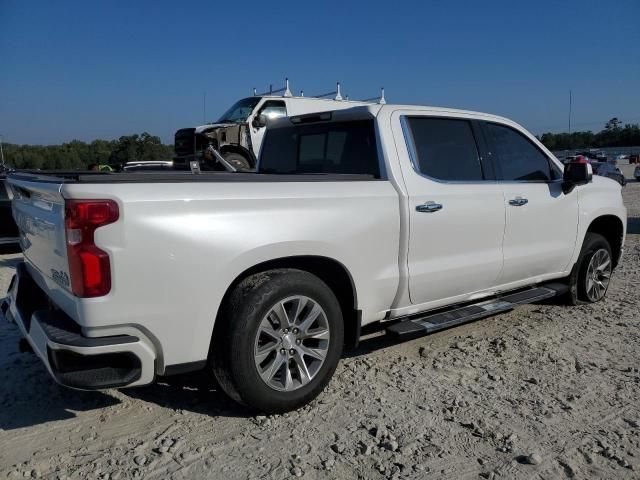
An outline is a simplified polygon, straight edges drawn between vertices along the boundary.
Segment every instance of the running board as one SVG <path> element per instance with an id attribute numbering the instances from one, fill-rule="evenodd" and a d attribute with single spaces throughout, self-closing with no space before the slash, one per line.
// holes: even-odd
<path id="1" fill-rule="evenodd" d="M 428 315 L 416 317 L 410 317 L 393 324 L 385 329 L 388 334 L 396 336 L 414 336 L 427 334 L 454 326 L 473 321 L 493 315 L 511 310 L 520 304 L 531 303 L 557 296 L 568 292 L 568 286 L 561 283 L 552 283 L 500 296 L 493 299 Z"/>

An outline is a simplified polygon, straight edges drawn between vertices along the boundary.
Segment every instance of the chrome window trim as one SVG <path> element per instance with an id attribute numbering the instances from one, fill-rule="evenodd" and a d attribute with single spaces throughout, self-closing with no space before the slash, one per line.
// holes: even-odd
<path id="1" fill-rule="evenodd" d="M 562 183 L 562 178 L 554 179 L 548 181 L 536 180 L 505 180 L 491 179 L 470 181 L 460 180 L 443 180 L 432 177 L 421 172 L 417 163 L 417 154 L 412 132 L 407 119 L 411 117 L 441 119 L 464 120 L 470 122 L 476 120 L 471 118 L 451 116 L 409 115 L 400 114 L 400 121 L 410 161 L 414 172 L 420 176 L 434 182 L 442 184 L 464 184 L 468 185 L 491 184 L 543 184 L 545 185 L 558 183 Z M 544 152 L 538 149 L 550 162 L 550 166 L 554 164 Z M 479 159 L 481 163 L 485 161 L 478 149 Z M 512 128 L 508 125 L 497 122 L 491 122 Z M 477 121 L 487 121 L 478 118 Z M 476 148 L 478 148 L 477 143 L 476 139 Z M 472 133 L 475 137 L 473 130 Z"/>

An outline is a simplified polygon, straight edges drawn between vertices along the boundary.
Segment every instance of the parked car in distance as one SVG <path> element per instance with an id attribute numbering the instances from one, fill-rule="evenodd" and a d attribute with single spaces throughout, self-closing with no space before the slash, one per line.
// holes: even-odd
<path id="1" fill-rule="evenodd" d="M 18 245 L 18 240 L 19 232 L 13 217 L 11 205 L 12 195 L 11 190 L 6 181 L 6 174 L 0 174 L 0 245 Z"/>
<path id="2" fill-rule="evenodd" d="M 564 166 L 531 134 L 510 119 L 487 114 L 435 107 L 372 104 L 360 107 L 277 119 L 268 126 L 255 173 L 186 172 L 90 174 L 14 173 L 8 179 L 17 194 L 13 204 L 24 255 L 1 310 L 14 322 L 57 382 L 77 389 L 99 389 L 149 384 L 158 376 L 208 368 L 231 399 L 265 412 L 284 412 L 308 403 L 327 386 L 345 347 L 357 345 L 362 327 L 379 322 L 389 335 L 410 338 L 510 310 L 519 305 L 563 294 L 572 303 L 602 301 L 623 249 L 627 218 L 619 184 L 594 175 L 585 159 Z"/>
<path id="3" fill-rule="evenodd" d="M 622 186 L 626 186 L 626 180 L 624 175 L 620 169 L 616 166 L 610 163 L 599 162 L 595 162 L 590 165 L 592 165 L 593 173 L 597 175 L 613 179 L 617 182 Z"/>
<path id="4" fill-rule="evenodd" d="M 637 181 L 640 181 L 640 165 L 639 165 L 635 167 L 634 172 L 634 176 Z"/>

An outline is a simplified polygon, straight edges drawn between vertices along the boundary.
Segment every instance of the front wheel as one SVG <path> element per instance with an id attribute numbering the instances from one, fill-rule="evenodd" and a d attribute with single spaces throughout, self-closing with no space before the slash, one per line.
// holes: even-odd
<path id="1" fill-rule="evenodd" d="M 339 303 L 330 288 L 317 277 L 307 272 L 291 269 L 269 271 L 248 277 L 237 286 L 224 306 L 215 329 L 211 356 L 214 373 L 224 391 L 233 399 L 248 406 L 264 412 L 274 413 L 288 411 L 308 403 L 324 389 L 334 372 L 342 351 L 344 331 L 342 314 Z"/>
<path id="2" fill-rule="evenodd" d="M 239 171 L 251 170 L 251 166 L 249 161 L 244 155 L 234 152 L 231 152 L 223 154 L 224 159 Z"/>
<path id="3" fill-rule="evenodd" d="M 570 290 L 572 303 L 576 304 L 581 303 L 593 303 L 602 300 L 605 296 L 609 286 L 613 268 L 613 259 L 610 245 L 606 239 L 600 234 L 590 232 L 586 234 L 580 254 L 570 279 Z"/>

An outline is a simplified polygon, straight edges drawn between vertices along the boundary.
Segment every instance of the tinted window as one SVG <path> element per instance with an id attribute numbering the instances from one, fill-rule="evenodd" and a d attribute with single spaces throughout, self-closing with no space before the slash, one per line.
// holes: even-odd
<path id="1" fill-rule="evenodd" d="M 505 180 L 528 181 L 548 181 L 556 177 L 552 173 L 548 158 L 525 136 L 509 127 L 487 123 L 487 130 L 492 146 L 492 152 L 498 164 L 500 179 Z"/>
<path id="2" fill-rule="evenodd" d="M 267 130 L 260 158 L 259 171 L 263 173 L 322 173 L 369 174 L 379 178 L 379 169 L 373 120 L 363 120 L 361 121 L 335 122 L 294 125 Z"/>
<path id="3" fill-rule="evenodd" d="M 476 144 L 470 123 L 466 120 L 411 117 L 408 121 L 415 150 L 417 167 L 422 174 L 436 179 L 448 181 L 474 181 L 483 179 L 482 169 Z"/>

